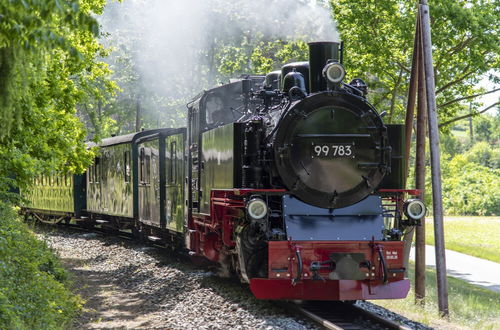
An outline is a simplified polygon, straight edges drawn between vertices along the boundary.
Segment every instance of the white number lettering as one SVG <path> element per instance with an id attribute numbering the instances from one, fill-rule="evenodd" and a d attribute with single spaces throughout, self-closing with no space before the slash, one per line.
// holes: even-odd
<path id="1" fill-rule="evenodd" d="M 337 157 L 352 156 L 353 154 L 353 146 L 351 145 L 337 145 L 333 144 L 331 145 L 315 145 L 314 148 L 314 153 L 315 153 L 317 157 L 323 156 L 324 157 L 330 156 L 334 157 L 339 156 Z"/>
<path id="2" fill-rule="evenodd" d="M 320 147 L 322 146 L 316 145 L 314 148 L 315 153 L 316 151 L 316 156 L 320 156 L 322 148 Z"/>

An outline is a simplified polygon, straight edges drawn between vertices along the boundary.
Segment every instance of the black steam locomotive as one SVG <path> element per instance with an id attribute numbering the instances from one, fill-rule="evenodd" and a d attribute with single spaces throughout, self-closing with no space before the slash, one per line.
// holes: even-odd
<path id="1" fill-rule="evenodd" d="M 417 192 L 404 190 L 403 125 L 385 125 L 376 109 L 366 100 L 367 86 L 360 78 L 346 84 L 340 44 L 332 42 L 309 43 L 309 61 L 288 64 L 266 76 L 248 76 L 203 92 L 188 104 L 188 129 L 159 129 L 106 139 L 99 145 L 101 153 L 84 176 L 38 178 L 32 190 L 24 195 L 33 202 L 23 211 L 45 221 L 75 221 L 88 226 L 106 226 L 121 230 L 131 230 L 138 236 L 188 250 L 193 257 L 207 259 L 217 264 L 227 273 L 233 273 L 249 284 L 254 295 L 261 299 L 344 300 L 404 298 L 409 290 L 409 282 L 405 277 L 402 235 L 407 225 L 413 225 L 426 213 L 423 203 L 417 199 L 405 200 L 405 195 Z"/>

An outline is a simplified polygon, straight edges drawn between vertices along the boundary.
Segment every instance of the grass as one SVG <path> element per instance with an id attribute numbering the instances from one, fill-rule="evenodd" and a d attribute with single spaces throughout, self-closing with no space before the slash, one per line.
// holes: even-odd
<path id="1" fill-rule="evenodd" d="M 500 217 L 469 217 L 445 217 L 444 227 L 445 233 L 445 247 L 448 249 L 500 263 Z M 432 218 L 426 220 L 426 244 L 434 245 L 434 230 Z"/>
<path id="2" fill-rule="evenodd" d="M 496 293 L 488 290 L 448 276 L 449 296 L 449 304 L 450 316 L 449 320 L 445 320 L 439 317 L 437 305 L 437 290 L 435 281 L 436 277 L 434 268 L 427 268 L 426 273 L 426 299 L 425 306 L 415 305 L 413 288 L 405 300 L 387 300 L 371 301 L 374 303 L 384 307 L 408 318 L 438 329 L 500 329 L 500 293 Z M 409 278 L 414 279 L 414 266 L 412 262 L 409 272 Z"/>

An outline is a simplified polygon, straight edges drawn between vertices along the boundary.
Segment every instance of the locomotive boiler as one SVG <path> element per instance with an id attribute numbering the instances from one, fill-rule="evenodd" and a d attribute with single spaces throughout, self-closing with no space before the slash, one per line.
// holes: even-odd
<path id="1" fill-rule="evenodd" d="M 366 100 L 367 86 L 360 78 L 346 83 L 341 44 L 333 42 L 309 43 L 309 61 L 290 63 L 264 76 L 246 76 L 200 93 L 188 105 L 187 128 L 163 128 L 104 139 L 98 146 L 100 151 L 93 164 L 84 175 L 58 175 L 36 178 L 31 189 L 22 194 L 30 203 L 23 208 L 24 213 L 49 222 L 73 221 L 87 227 L 97 226 L 132 232 L 138 237 L 186 251 L 195 260 L 209 261 L 227 275 L 238 276 L 259 299 L 340 300 L 397 299 L 407 296 L 410 285 L 405 275 L 402 235 L 408 227 L 416 225 L 426 212 L 424 204 L 417 199 L 408 199 L 409 195 L 418 195 L 417 191 L 404 189 L 404 126 L 383 124 L 382 115 Z"/>

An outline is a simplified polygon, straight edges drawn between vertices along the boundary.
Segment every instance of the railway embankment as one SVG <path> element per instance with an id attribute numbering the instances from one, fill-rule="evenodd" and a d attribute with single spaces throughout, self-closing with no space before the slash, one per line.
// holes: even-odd
<path id="1" fill-rule="evenodd" d="M 164 249 L 146 246 L 138 242 L 123 239 L 119 237 L 79 231 L 72 229 L 45 227 L 37 229 L 40 237 L 58 252 L 63 263 L 70 273 L 74 286 L 74 291 L 80 295 L 85 302 L 83 312 L 75 321 L 74 328 L 106 329 L 113 328 L 133 328 L 152 329 L 156 328 L 183 329 L 215 328 L 224 329 L 317 329 L 316 325 L 300 317 L 292 317 L 283 309 L 268 302 L 256 300 L 248 290 L 244 290 L 239 283 L 217 276 L 208 270 L 194 266 L 178 255 L 173 255 Z"/>
<path id="2" fill-rule="evenodd" d="M 66 327 L 81 310 L 81 300 L 69 290 L 69 283 L 67 279 L 67 273 L 60 263 L 58 259 L 45 243 L 37 239 L 28 227 L 18 219 L 17 215 L 10 205 L 0 202 L 0 329 L 56 329 Z"/>

